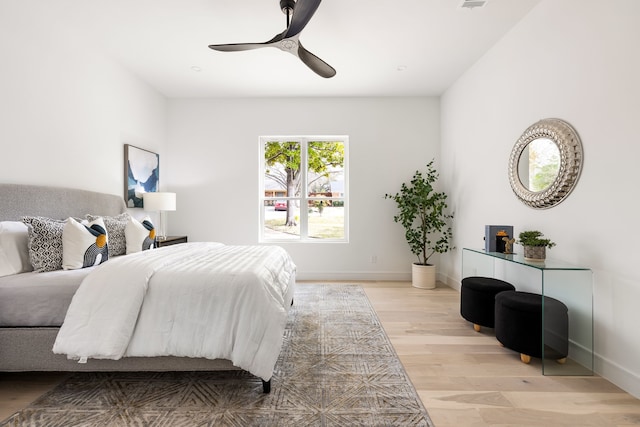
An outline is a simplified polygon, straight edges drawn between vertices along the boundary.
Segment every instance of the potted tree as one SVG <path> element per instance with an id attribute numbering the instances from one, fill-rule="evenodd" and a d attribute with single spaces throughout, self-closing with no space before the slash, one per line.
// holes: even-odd
<path id="1" fill-rule="evenodd" d="M 419 259 L 412 266 L 412 285 L 419 288 L 430 289 L 435 288 L 436 282 L 435 266 L 429 263 L 430 257 L 436 253 L 446 253 L 451 249 L 452 231 L 447 221 L 453 218 L 453 214 L 446 213 L 447 206 L 446 202 L 447 196 L 445 192 L 436 192 L 433 187 L 438 177 L 432 161 L 427 164 L 426 172 L 416 171 L 409 183 L 403 183 L 399 192 L 395 194 L 385 194 L 384 198 L 394 200 L 399 211 L 394 217 L 394 222 L 401 224 L 405 230 L 405 237 L 412 253 Z"/>
<path id="2" fill-rule="evenodd" d="M 552 248 L 556 244 L 549 239 L 543 237 L 543 232 L 535 230 L 525 231 L 520 233 L 518 243 L 522 245 L 524 249 L 524 260 L 539 261 L 545 260 L 546 256 L 546 248 Z"/>

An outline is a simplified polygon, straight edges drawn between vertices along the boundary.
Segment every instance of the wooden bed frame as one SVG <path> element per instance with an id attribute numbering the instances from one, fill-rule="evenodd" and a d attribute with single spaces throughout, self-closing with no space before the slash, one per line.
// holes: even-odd
<path id="1" fill-rule="evenodd" d="M 0 329 L 0 371 L 9 372 L 44 371 L 92 371 L 202 371 L 239 370 L 229 360 L 180 357 L 128 357 L 117 360 L 106 360 L 90 359 L 84 365 L 52 352 L 52 347 L 59 330 L 57 327 L 6 327 Z M 19 221 L 22 216 L 41 216 L 59 219 L 71 217 L 83 217 L 87 214 L 115 216 L 128 210 L 121 196 L 68 188 L 13 184 L 0 184 L 0 221 Z M 271 381 L 262 380 L 264 393 L 270 393 Z"/>

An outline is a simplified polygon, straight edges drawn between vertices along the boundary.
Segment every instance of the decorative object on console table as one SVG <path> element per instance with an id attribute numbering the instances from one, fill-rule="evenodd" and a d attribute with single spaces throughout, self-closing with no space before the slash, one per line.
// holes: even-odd
<path id="1" fill-rule="evenodd" d="M 148 211 L 156 211 L 160 213 L 160 222 L 159 233 L 157 233 L 157 240 L 160 241 L 165 240 L 167 235 L 166 230 L 166 224 L 165 211 L 176 211 L 176 194 L 167 192 L 156 192 L 154 193 L 145 193 L 144 198 L 145 204 L 144 209 Z"/>
<path id="2" fill-rule="evenodd" d="M 504 254 L 514 254 L 512 248 L 516 240 L 515 238 L 503 237 L 502 239 L 505 243 Z"/>
<path id="3" fill-rule="evenodd" d="M 504 237 L 511 238 L 513 237 L 513 226 L 507 225 L 485 225 L 485 235 L 484 239 L 485 243 L 485 252 L 495 252 L 506 253 L 506 243 L 503 239 Z"/>
<path id="4" fill-rule="evenodd" d="M 509 240 L 509 236 L 505 230 L 501 230 L 497 232 L 495 239 L 496 248 L 496 252 L 506 253 L 506 241 L 505 239 Z"/>
<path id="5" fill-rule="evenodd" d="M 543 233 L 534 229 L 533 231 L 524 231 L 519 234 L 519 239 L 517 243 L 522 245 L 524 249 L 524 259 L 530 261 L 544 261 L 546 258 L 546 248 L 552 248 L 556 244 L 549 239 L 542 237 Z"/>
<path id="6" fill-rule="evenodd" d="M 189 237 L 185 236 L 167 236 L 164 240 L 156 242 L 156 247 L 161 247 L 173 245 L 183 243 L 187 243 Z"/>
<path id="7" fill-rule="evenodd" d="M 449 221 L 453 218 L 453 214 L 445 213 L 447 194 L 443 192 L 435 192 L 433 186 L 439 176 L 433 165 L 433 160 L 428 163 L 426 173 L 416 171 L 409 184 L 402 183 L 400 192 L 395 194 L 385 194 L 385 199 L 394 199 L 398 212 L 394 217 L 394 222 L 400 223 L 405 230 L 405 237 L 412 253 L 418 257 L 418 262 L 412 264 L 412 285 L 417 288 L 432 289 L 436 287 L 436 276 L 435 265 L 428 263 L 430 257 L 436 253 L 446 253 L 451 249 L 452 231 Z"/>
<path id="8" fill-rule="evenodd" d="M 140 208 L 144 207 L 143 194 L 150 192 L 157 192 L 159 187 L 159 154 L 133 146 L 125 143 L 124 148 L 124 198 L 128 208 L 132 208 L 136 207 Z"/>

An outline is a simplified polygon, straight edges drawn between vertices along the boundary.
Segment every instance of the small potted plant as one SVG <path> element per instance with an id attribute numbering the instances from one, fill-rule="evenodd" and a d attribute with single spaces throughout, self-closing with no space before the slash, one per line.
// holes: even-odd
<path id="1" fill-rule="evenodd" d="M 429 258 L 435 253 L 445 253 L 451 249 L 452 231 L 449 222 L 454 216 L 446 212 L 447 206 L 446 202 L 447 193 L 434 191 L 433 185 L 438 177 L 432 161 L 428 163 L 426 172 L 416 171 L 410 183 L 403 183 L 399 192 L 395 194 L 385 194 L 385 199 L 394 199 L 399 212 L 393 218 L 396 223 L 400 223 L 405 228 L 405 237 L 413 254 L 417 256 L 417 262 L 412 264 L 412 285 L 418 288 L 431 289 L 436 287 L 435 265 L 429 264 Z"/>
<path id="2" fill-rule="evenodd" d="M 524 249 L 524 259 L 532 261 L 543 261 L 546 257 L 546 248 L 552 248 L 556 244 L 549 239 L 543 237 L 543 233 L 539 231 L 533 230 L 531 231 L 524 231 L 519 234 L 518 244 L 522 245 Z"/>

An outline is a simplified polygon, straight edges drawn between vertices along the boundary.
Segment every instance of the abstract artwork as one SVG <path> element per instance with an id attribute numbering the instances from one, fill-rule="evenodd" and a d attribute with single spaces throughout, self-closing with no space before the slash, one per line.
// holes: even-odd
<path id="1" fill-rule="evenodd" d="M 147 192 L 157 192 L 159 185 L 159 155 L 150 151 L 139 148 L 128 144 L 124 144 L 125 180 L 124 197 L 128 208 L 143 208 L 143 194 Z"/>

